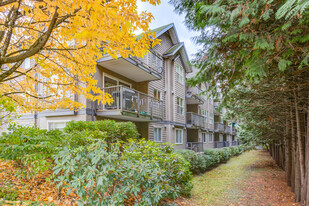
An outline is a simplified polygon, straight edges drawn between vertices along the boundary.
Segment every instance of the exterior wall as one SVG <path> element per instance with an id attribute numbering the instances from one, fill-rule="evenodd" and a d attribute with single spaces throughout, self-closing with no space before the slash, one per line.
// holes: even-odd
<path id="1" fill-rule="evenodd" d="M 46 117 L 39 117 L 38 126 L 39 128 L 44 129 L 48 129 L 48 123 L 51 122 L 56 121 L 54 122 L 65 121 L 73 121 L 71 120 L 78 121 L 87 121 L 87 115 L 76 115 L 72 116 L 62 116 Z"/>

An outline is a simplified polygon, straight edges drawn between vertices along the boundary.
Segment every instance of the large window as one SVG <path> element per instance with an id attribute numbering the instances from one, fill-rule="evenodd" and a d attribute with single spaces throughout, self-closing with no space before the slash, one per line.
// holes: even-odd
<path id="1" fill-rule="evenodd" d="M 184 70 L 180 65 L 176 64 L 176 79 L 179 83 L 184 84 Z"/>
<path id="2" fill-rule="evenodd" d="M 162 132 L 161 128 L 154 128 L 154 141 L 157 142 L 162 142 Z"/>
<path id="3" fill-rule="evenodd" d="M 204 108 L 202 111 L 202 115 L 204 118 L 204 122 L 207 123 L 207 112 Z"/>
<path id="4" fill-rule="evenodd" d="M 210 124 L 214 124 L 214 114 L 212 113 L 210 113 L 209 118 L 209 122 Z"/>
<path id="5" fill-rule="evenodd" d="M 154 99 L 157 100 L 162 100 L 162 94 L 159 90 L 155 89 L 154 90 Z"/>
<path id="6" fill-rule="evenodd" d="M 185 114 L 184 113 L 184 100 L 182 98 L 178 97 L 177 98 L 177 113 L 181 115 Z"/>
<path id="7" fill-rule="evenodd" d="M 209 143 L 213 143 L 213 133 L 209 133 Z"/>
<path id="8" fill-rule="evenodd" d="M 58 122 L 54 121 L 56 122 L 48 122 L 48 130 L 52 130 L 55 129 L 60 130 L 62 131 L 66 125 L 68 123 L 65 121 L 58 121 L 60 122 L 56 121 Z"/>
<path id="9" fill-rule="evenodd" d="M 181 129 L 176 129 L 176 138 L 175 143 L 178 144 L 183 144 L 183 130 Z"/>
<path id="10" fill-rule="evenodd" d="M 126 87 L 131 88 L 131 84 L 118 79 L 108 75 L 104 74 L 104 88 L 115 86 L 121 85 Z"/>
<path id="11" fill-rule="evenodd" d="M 207 138 L 206 133 L 203 132 L 202 135 L 202 139 L 203 143 L 207 143 Z"/>

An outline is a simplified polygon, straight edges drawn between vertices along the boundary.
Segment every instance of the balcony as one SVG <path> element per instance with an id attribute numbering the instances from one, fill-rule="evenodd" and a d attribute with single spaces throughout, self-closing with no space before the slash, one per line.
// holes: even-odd
<path id="1" fill-rule="evenodd" d="M 214 128 L 215 132 L 224 132 L 225 130 L 224 125 L 220 123 L 216 122 L 215 121 Z"/>
<path id="2" fill-rule="evenodd" d="M 114 87 L 103 88 L 103 91 L 110 94 L 113 98 L 114 102 L 110 105 L 106 104 L 99 104 L 96 112 L 97 116 L 100 116 L 110 118 L 141 122 L 144 121 L 163 121 L 163 101 L 154 98 L 148 95 L 127 87 L 123 86 L 112 86 Z"/>
<path id="3" fill-rule="evenodd" d="M 113 59 L 110 55 L 105 55 L 97 61 L 97 64 L 111 71 L 119 74 L 123 76 L 136 82 L 138 82 L 158 80 L 162 78 L 163 66 L 163 59 L 156 55 L 152 53 L 145 55 L 145 58 L 139 58 L 131 56 L 127 58 L 123 58 L 119 55 L 117 59 Z"/>
<path id="4" fill-rule="evenodd" d="M 230 145 L 229 141 L 215 141 L 214 144 L 214 148 L 218 148 L 229 147 Z"/>
<path id="5" fill-rule="evenodd" d="M 204 99 L 201 95 L 202 91 L 203 90 L 201 90 L 197 87 L 188 87 L 187 90 L 186 99 L 186 103 L 189 104 L 203 104 L 205 100 Z"/>
<path id="6" fill-rule="evenodd" d="M 199 152 L 203 152 L 203 143 L 201 142 L 187 142 L 186 145 L 186 149 L 192 150 L 198 153 Z"/>
<path id="7" fill-rule="evenodd" d="M 232 135 L 236 135 L 237 133 L 237 131 L 233 126 L 232 131 Z"/>
<path id="8" fill-rule="evenodd" d="M 225 133 L 231 133 L 231 127 L 226 125 L 225 126 Z"/>
<path id="9" fill-rule="evenodd" d="M 204 117 L 200 115 L 196 114 L 192 112 L 187 112 L 187 123 L 188 127 L 199 128 L 205 128 L 205 126 Z"/>

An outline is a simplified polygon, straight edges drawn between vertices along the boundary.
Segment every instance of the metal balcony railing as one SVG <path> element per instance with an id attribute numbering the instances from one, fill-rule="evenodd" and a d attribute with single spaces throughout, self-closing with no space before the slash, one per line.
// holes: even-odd
<path id="1" fill-rule="evenodd" d="M 98 110 L 110 110 L 108 111 L 117 110 L 124 111 L 138 114 L 142 116 L 148 116 L 163 119 L 163 101 L 154 98 L 148 95 L 127 87 L 119 85 L 120 86 L 115 86 L 103 88 L 103 92 L 110 94 L 113 98 L 114 102 L 110 104 L 102 104 L 98 105 Z"/>
<path id="2" fill-rule="evenodd" d="M 219 123 L 220 122 L 215 122 L 214 127 L 215 131 L 220 132 L 224 132 L 225 129 L 223 124 Z"/>
<path id="3" fill-rule="evenodd" d="M 150 52 L 143 58 L 133 57 L 135 56 L 130 56 L 129 58 L 135 61 L 139 64 L 145 67 L 150 70 L 150 71 L 155 73 L 161 76 L 163 71 L 163 59 L 159 56 L 151 52 Z"/>
<path id="4" fill-rule="evenodd" d="M 203 152 L 203 143 L 201 142 L 187 142 L 186 145 L 186 149 L 188 149 L 192 150 L 196 152 Z"/>
<path id="5" fill-rule="evenodd" d="M 190 125 L 194 126 L 195 127 L 199 127 L 204 128 L 205 126 L 204 116 L 202 116 L 192 112 L 187 112 L 187 124 Z"/>
<path id="6" fill-rule="evenodd" d="M 225 132 L 227 133 L 231 133 L 231 127 L 226 125 L 225 126 Z"/>
<path id="7" fill-rule="evenodd" d="M 223 148 L 224 146 L 224 142 L 216 141 L 214 143 L 214 148 Z"/>
<path id="8" fill-rule="evenodd" d="M 232 141 L 232 146 L 234 146 L 238 145 L 238 142 L 236 141 Z"/>

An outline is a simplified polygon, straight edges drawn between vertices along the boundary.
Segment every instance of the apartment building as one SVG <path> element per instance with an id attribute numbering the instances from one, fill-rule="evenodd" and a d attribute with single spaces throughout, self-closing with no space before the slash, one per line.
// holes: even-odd
<path id="1" fill-rule="evenodd" d="M 74 111 L 63 109 L 59 109 L 55 111 L 45 111 L 33 114 L 26 114 L 19 118 L 15 122 L 24 126 L 37 126 L 42 129 L 63 129 L 68 121 L 94 121 L 108 119 L 112 119 L 118 121 L 131 121 L 135 123 L 140 134 L 144 138 L 158 142 L 169 142 L 175 144 L 175 149 L 191 149 L 197 152 L 201 152 L 205 148 L 212 148 L 217 146 L 216 142 L 226 140 L 216 133 L 216 119 L 214 105 L 213 101 L 203 94 L 206 85 L 200 85 L 193 87 L 186 85 L 186 79 L 193 70 L 188 63 L 189 59 L 183 42 L 179 40 L 174 24 L 170 24 L 152 30 L 161 41 L 161 44 L 156 46 L 150 50 L 148 54 L 141 58 L 132 57 L 124 58 L 120 56 L 116 59 L 111 58 L 108 54 L 97 60 L 96 71 L 94 76 L 97 81 L 98 87 L 102 88 L 104 92 L 111 94 L 115 101 L 110 105 L 99 104 L 86 99 L 84 96 L 78 96 L 73 94 L 71 98 L 84 104 L 85 108 L 78 111 Z M 32 64 L 27 61 L 26 64 Z M 44 89 L 39 87 L 39 90 Z"/>
<path id="2" fill-rule="evenodd" d="M 224 117 L 225 110 L 224 108 L 219 111 L 218 109 L 220 105 L 219 102 L 214 102 L 215 113 L 214 122 L 215 120 L 214 127 L 214 148 L 219 148 L 233 146 L 238 145 L 239 143 L 237 139 L 237 134 L 236 123 L 232 123 L 225 120 L 224 119 L 223 115 Z"/>

